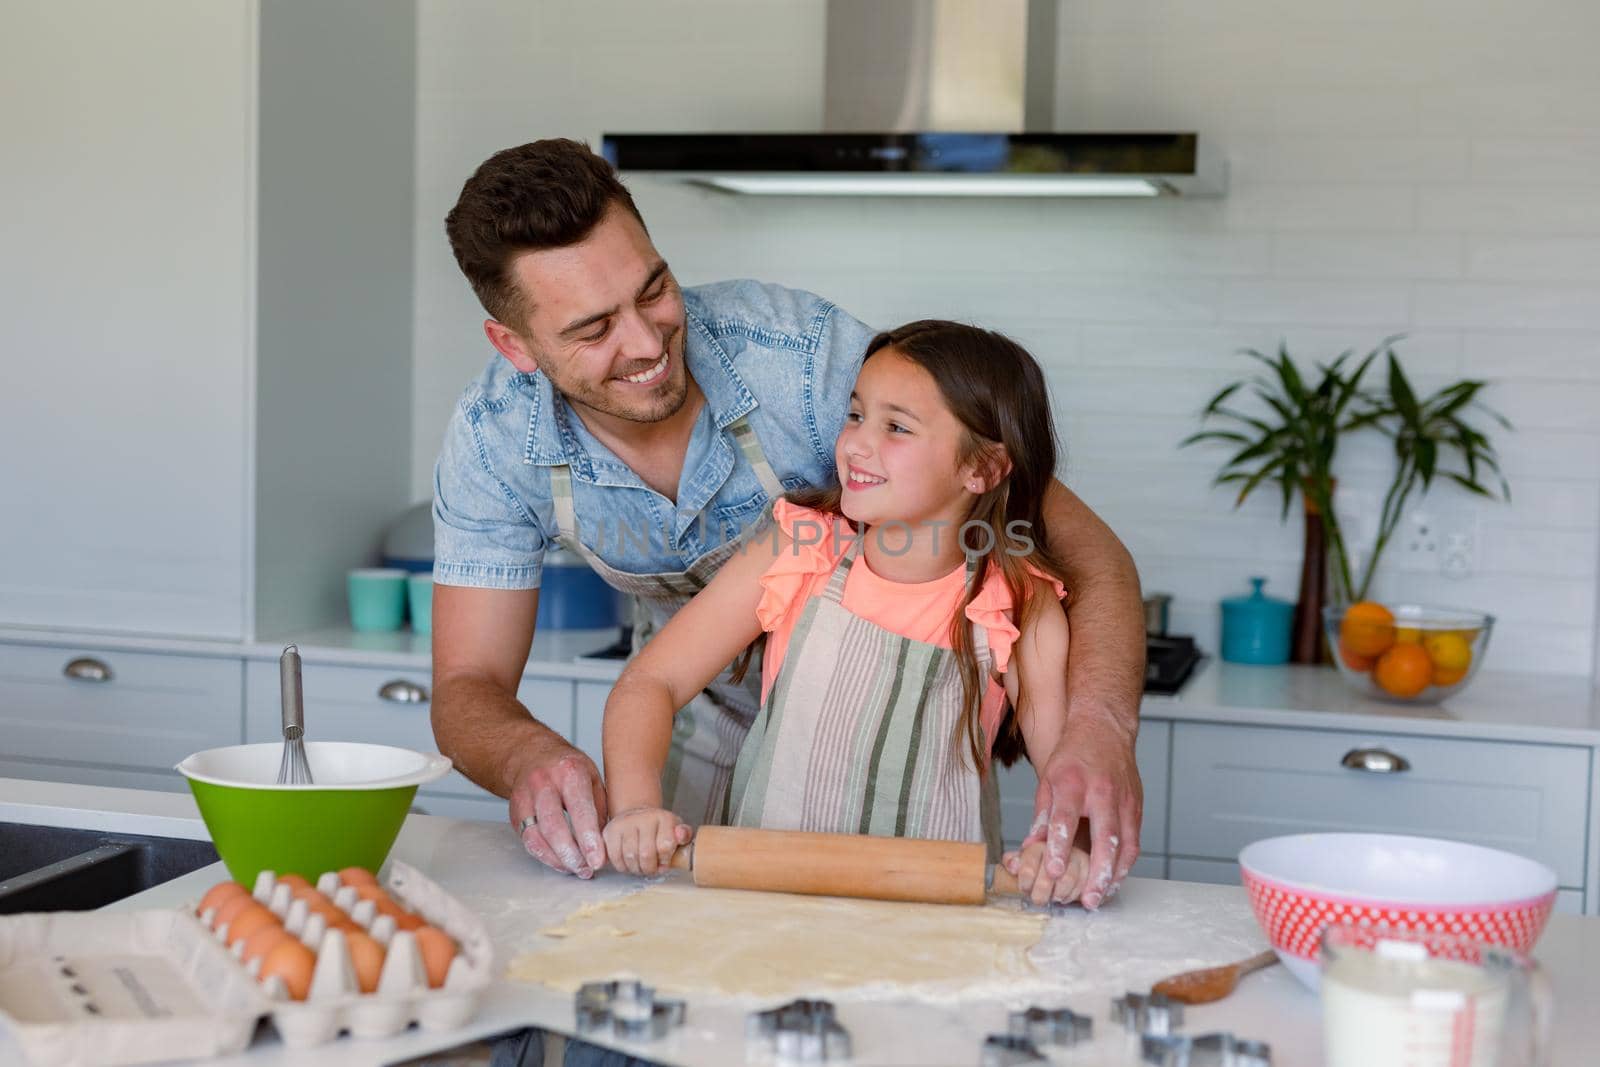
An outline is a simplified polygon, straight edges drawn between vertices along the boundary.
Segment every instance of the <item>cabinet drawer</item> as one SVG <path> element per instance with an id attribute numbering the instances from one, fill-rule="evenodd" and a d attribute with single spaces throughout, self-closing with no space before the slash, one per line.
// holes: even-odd
<path id="1" fill-rule="evenodd" d="M 1147 720 L 1142 722 L 1135 753 L 1144 791 L 1143 821 L 1141 827 L 1141 851 L 1153 854 L 1166 852 L 1167 824 L 1168 756 L 1170 747 L 1171 723 L 1163 720 Z M 1009 768 L 999 768 L 998 776 L 1001 803 L 1002 835 L 1007 847 L 1015 847 L 1027 833 L 1033 820 L 1035 793 L 1039 781 L 1031 765 L 1023 760 Z"/>
<path id="2" fill-rule="evenodd" d="M 1448 739 L 1394 734 L 1179 723 L 1173 730 L 1171 854 L 1232 861 L 1246 844 L 1267 837 L 1313 831 L 1391 832 L 1462 840 L 1527 856 L 1554 868 L 1562 886 L 1583 887 L 1590 750 L 1580 747 Z M 1347 768 L 1342 762 L 1351 751 L 1375 749 L 1403 758 L 1410 769 L 1385 773 Z"/>
<path id="3" fill-rule="evenodd" d="M 315 664 L 305 664 L 302 670 L 308 740 L 336 740 L 386 744 L 428 752 L 437 752 L 430 719 L 431 676 L 425 671 Z M 269 741 L 281 738 L 281 708 L 278 665 L 275 661 L 250 661 L 246 669 L 246 735 L 250 741 Z M 551 728 L 571 739 L 571 682 L 560 680 L 523 678 L 517 698 Z M 422 794 L 448 794 L 486 800 L 492 797 L 454 770 L 439 781 L 422 788 Z"/>
<path id="4" fill-rule="evenodd" d="M 239 743 L 241 736 L 241 661 L 234 659 L 104 650 L 81 646 L 0 645 L 0 726 L 6 758 L 105 765 L 154 771 L 182 782 L 172 766 L 197 750 Z M 87 661 L 78 670 L 83 676 L 105 672 L 103 680 L 69 676 L 66 669 L 75 661 Z"/>

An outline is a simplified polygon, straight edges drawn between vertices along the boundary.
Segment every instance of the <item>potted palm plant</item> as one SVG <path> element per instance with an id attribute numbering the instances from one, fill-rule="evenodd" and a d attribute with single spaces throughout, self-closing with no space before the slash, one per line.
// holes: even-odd
<path id="1" fill-rule="evenodd" d="M 1236 508 L 1264 484 L 1278 487 L 1285 522 L 1297 492 L 1302 500 L 1305 519 L 1305 546 L 1291 652 L 1293 662 L 1314 663 L 1324 660 L 1320 612 L 1331 591 L 1336 602 L 1347 604 L 1366 598 L 1380 559 L 1410 501 L 1427 492 L 1436 478 L 1445 478 L 1480 496 L 1510 498 L 1491 440 L 1467 417 L 1480 411 L 1508 430 L 1511 424 L 1477 400 L 1487 382 L 1466 378 L 1419 398 L 1392 347 L 1400 338 L 1392 336 L 1357 361 L 1349 351 L 1328 363 L 1316 363 L 1314 376 L 1303 374 L 1282 343 L 1274 357 L 1249 348 L 1242 353 L 1262 364 L 1262 370 L 1219 391 L 1201 411 L 1202 424 L 1222 424 L 1190 435 L 1180 446 L 1219 441 L 1235 447 L 1213 482 L 1218 485 L 1237 485 Z M 1342 436 L 1369 428 L 1391 439 L 1397 465 L 1385 496 L 1374 546 L 1358 572 L 1333 505 L 1336 454 Z M 1381 390 L 1363 387 L 1371 366 L 1382 355 L 1388 372 Z"/>

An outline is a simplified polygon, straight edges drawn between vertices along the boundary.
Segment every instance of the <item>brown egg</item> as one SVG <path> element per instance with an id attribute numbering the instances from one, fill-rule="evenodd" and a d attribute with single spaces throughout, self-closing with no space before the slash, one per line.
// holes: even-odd
<path id="1" fill-rule="evenodd" d="M 357 883 L 353 886 L 359 899 L 364 900 L 372 900 L 378 907 L 380 911 L 384 910 L 384 904 L 393 904 L 386 890 L 375 883 Z"/>
<path id="2" fill-rule="evenodd" d="M 315 954 L 301 942 L 292 938 L 278 944 L 264 955 L 259 976 L 260 981 L 264 982 L 275 975 L 281 979 L 290 997 L 295 1000 L 304 1000 L 309 990 L 315 963 Z"/>
<path id="3" fill-rule="evenodd" d="M 377 885 L 377 879 L 373 873 L 363 868 L 357 867 L 347 867 L 338 872 L 342 884 L 356 886 L 364 884 Z"/>
<path id="4" fill-rule="evenodd" d="M 447 934 L 433 926 L 423 925 L 414 931 L 419 950 L 430 987 L 437 988 L 443 985 L 451 963 L 457 952 L 456 945 Z"/>
<path id="5" fill-rule="evenodd" d="M 335 908 L 336 914 L 323 914 L 326 928 L 330 930 L 339 929 L 347 932 L 354 931 L 360 931 L 364 929 L 346 913 L 339 909 Z"/>
<path id="6" fill-rule="evenodd" d="M 321 901 L 312 903 L 308 902 L 308 913 L 321 914 L 330 925 L 350 918 L 345 911 L 325 898 Z"/>
<path id="7" fill-rule="evenodd" d="M 287 930 L 277 923 L 262 925 L 245 937 L 242 953 L 242 959 L 246 964 L 251 960 L 264 955 L 282 941 L 293 937 Z"/>
<path id="8" fill-rule="evenodd" d="M 324 910 L 331 907 L 335 907 L 331 898 L 311 886 L 293 893 L 294 897 L 305 901 L 309 910 L 314 912 Z"/>
<path id="9" fill-rule="evenodd" d="M 207 909 L 218 908 L 228 901 L 242 895 L 248 897 L 248 891 L 239 883 L 229 880 L 225 880 L 210 888 L 202 898 L 196 910 L 196 915 L 202 915 Z"/>
<path id="10" fill-rule="evenodd" d="M 234 918 L 242 911 L 252 906 L 261 907 L 249 894 L 232 895 L 219 906 L 214 923 L 214 928 L 220 928 L 231 923 Z"/>
<path id="11" fill-rule="evenodd" d="M 396 928 L 400 930 L 410 930 L 415 931 L 426 926 L 426 922 L 421 916 L 411 912 L 401 911 L 393 916 L 396 923 Z"/>
<path id="12" fill-rule="evenodd" d="M 254 903 L 249 907 L 243 909 L 229 921 L 226 942 L 230 948 L 237 942 L 243 940 L 264 926 L 273 925 L 281 925 L 278 919 L 268 908 L 258 903 Z"/>
<path id="13" fill-rule="evenodd" d="M 358 986 L 362 993 L 371 993 L 376 990 L 386 954 L 383 946 L 365 932 L 358 929 L 347 933 L 346 939 Z"/>
<path id="14" fill-rule="evenodd" d="M 288 884 L 291 888 L 291 895 L 298 896 L 302 890 L 311 888 L 310 883 L 301 875 L 293 873 L 279 875 L 277 881 L 281 884 Z"/>

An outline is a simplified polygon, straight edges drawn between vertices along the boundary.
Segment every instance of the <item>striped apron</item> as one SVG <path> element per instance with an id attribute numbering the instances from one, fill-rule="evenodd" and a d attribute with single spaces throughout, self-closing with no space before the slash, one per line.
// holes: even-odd
<path id="1" fill-rule="evenodd" d="M 734 772 L 730 802 L 732 825 L 781 829 L 985 842 L 993 860 L 999 856 L 1000 836 L 996 776 L 973 769 L 965 737 L 956 735 L 964 693 L 955 651 L 900 636 L 848 611 L 841 603 L 847 578 L 857 556 L 858 537 L 834 568 L 823 594 L 809 599 L 790 638 L 784 662 L 752 726 Z M 972 628 L 981 677 L 989 677 L 991 657 L 984 628 Z"/>
<path id="2" fill-rule="evenodd" d="M 732 664 L 675 716 L 670 750 L 662 781 L 663 804 L 692 825 L 724 823 L 732 768 L 760 702 L 761 659 L 758 645 L 743 683 L 731 682 Z M 577 537 L 579 526 L 574 505 L 570 469 L 565 464 L 551 467 L 552 494 L 558 528 L 556 542 L 580 556 L 610 587 L 634 598 L 633 651 L 635 655 L 683 604 L 706 585 L 744 540 L 734 537 L 698 557 L 686 571 L 636 574 L 612 568 Z M 746 419 L 740 418 L 726 429 L 754 471 L 770 502 L 785 492 Z M 759 519 L 746 528 L 746 537 L 763 525 L 765 519 Z"/>

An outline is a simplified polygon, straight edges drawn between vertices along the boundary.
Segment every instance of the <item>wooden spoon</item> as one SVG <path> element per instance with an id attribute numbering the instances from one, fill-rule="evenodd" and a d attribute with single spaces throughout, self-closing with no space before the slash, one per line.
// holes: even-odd
<path id="1" fill-rule="evenodd" d="M 1207 1003 L 1219 1000 L 1230 994 L 1243 976 L 1278 962 L 1278 955 L 1271 949 L 1238 963 L 1188 972 L 1165 979 L 1153 986 L 1151 992 L 1164 995 L 1172 1000 L 1191 1005 Z"/>

